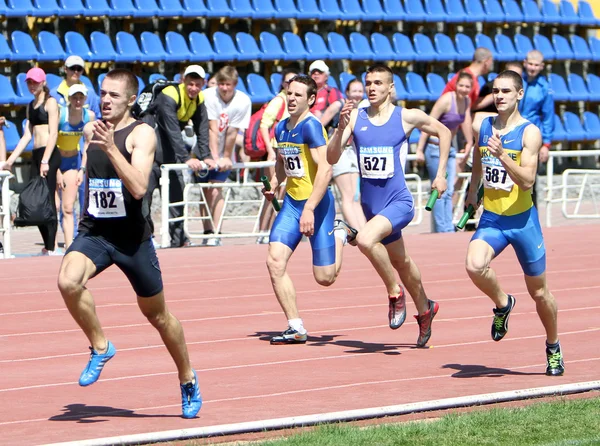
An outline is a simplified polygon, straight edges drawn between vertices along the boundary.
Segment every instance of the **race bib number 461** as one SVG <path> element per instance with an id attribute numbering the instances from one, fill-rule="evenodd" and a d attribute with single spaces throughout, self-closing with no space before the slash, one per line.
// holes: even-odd
<path id="1" fill-rule="evenodd" d="M 360 165 L 361 175 L 363 178 L 378 179 L 384 179 L 391 178 L 394 174 L 394 152 L 393 147 L 389 146 L 390 147 L 360 147 Z"/>
<path id="2" fill-rule="evenodd" d="M 301 178 L 305 176 L 305 172 L 302 160 L 300 149 L 297 147 L 286 147 L 284 146 L 279 149 L 284 161 L 284 166 L 285 172 L 287 177 L 296 178 Z"/>
<path id="3" fill-rule="evenodd" d="M 91 178 L 89 180 L 88 213 L 97 218 L 110 218 L 125 217 L 126 214 L 122 189 L 122 183 L 120 179 L 103 179 Z"/>

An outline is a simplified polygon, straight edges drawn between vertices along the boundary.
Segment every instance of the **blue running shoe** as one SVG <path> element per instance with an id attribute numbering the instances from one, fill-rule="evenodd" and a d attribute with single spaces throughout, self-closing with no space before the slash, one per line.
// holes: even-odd
<path id="1" fill-rule="evenodd" d="M 79 384 L 81 386 L 89 386 L 97 381 L 104 366 L 116 353 L 116 349 L 112 343 L 108 340 L 107 345 L 107 350 L 105 353 L 101 354 L 96 351 L 90 346 L 91 353 L 89 361 L 86 367 L 80 375 Z"/>
<path id="2" fill-rule="evenodd" d="M 192 370 L 194 374 L 194 381 L 180 385 L 182 396 L 182 416 L 187 419 L 194 418 L 200 410 L 202 406 L 202 398 L 199 390 L 199 386 L 197 376 L 195 370 Z"/>

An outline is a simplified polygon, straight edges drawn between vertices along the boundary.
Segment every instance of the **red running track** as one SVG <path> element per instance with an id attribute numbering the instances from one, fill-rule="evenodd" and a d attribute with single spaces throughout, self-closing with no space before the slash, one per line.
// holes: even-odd
<path id="1" fill-rule="evenodd" d="M 469 233 L 410 235 L 406 240 L 409 251 L 420 267 L 428 296 L 440 302 L 429 349 L 416 349 L 417 324 L 410 316 L 402 328 L 394 332 L 387 327 L 387 301 L 383 285 L 366 259 L 353 247 L 345 249 L 343 270 L 336 284 L 328 288 L 319 287 L 312 278 L 309 245 L 302 242 L 289 267 L 297 289 L 300 309 L 310 336 L 307 345 L 270 346 L 268 337 L 283 330 L 287 324 L 274 296 L 264 263 L 267 246 L 259 245 L 163 250 L 159 252 L 170 309 L 183 323 L 193 365 L 197 370 L 205 403 L 198 419 L 180 419 L 180 395 L 175 368 L 157 333 L 138 311 L 133 293 L 121 272 L 113 267 L 89 283 L 104 329 L 117 348 L 117 355 L 106 367 L 99 382 L 88 388 L 79 387 L 76 381 L 88 358 L 87 341 L 67 312 L 55 284 L 60 258 L 18 259 L 0 262 L 0 442 L 4 445 L 31 445 L 225 424 L 400 404 L 462 396 L 598 380 L 600 373 L 600 303 L 597 298 L 600 287 L 600 226 L 546 228 L 549 286 L 560 304 L 559 325 L 568 372 L 562 377 L 545 377 L 544 332 L 523 282 L 521 270 L 510 248 L 493 264 L 505 289 L 518 297 L 507 337 L 497 344 L 490 339 L 492 303 L 472 285 L 463 268 Z M 414 313 L 414 304 L 408 303 L 409 314 Z"/>

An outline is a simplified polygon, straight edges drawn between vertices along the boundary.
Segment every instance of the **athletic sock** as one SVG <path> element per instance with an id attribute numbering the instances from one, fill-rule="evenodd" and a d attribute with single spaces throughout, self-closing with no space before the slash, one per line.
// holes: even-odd
<path id="1" fill-rule="evenodd" d="M 346 245 L 347 241 L 347 231 L 343 228 L 338 228 L 334 230 L 334 236 L 342 241 L 344 247 Z"/>
<path id="2" fill-rule="evenodd" d="M 288 322 L 289 327 L 301 334 L 306 334 L 307 332 L 303 325 L 303 322 L 301 318 L 297 318 L 293 319 L 289 319 Z"/>
<path id="3" fill-rule="evenodd" d="M 546 340 L 546 346 L 550 353 L 552 354 L 556 353 L 560 351 L 560 344 L 561 343 L 557 342 L 553 344 L 549 344 Z"/>
<path id="4" fill-rule="evenodd" d="M 507 305 L 504 307 L 496 309 L 501 313 L 507 313 L 510 309 L 510 299 L 509 297 Z"/>

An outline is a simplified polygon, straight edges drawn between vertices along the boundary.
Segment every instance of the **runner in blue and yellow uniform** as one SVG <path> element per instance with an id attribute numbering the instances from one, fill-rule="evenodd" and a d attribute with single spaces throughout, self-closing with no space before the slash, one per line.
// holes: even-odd
<path id="1" fill-rule="evenodd" d="M 297 308 L 295 288 L 286 270 L 288 261 L 304 235 L 310 238 L 313 257 L 313 274 L 319 285 L 328 286 L 334 283 L 341 268 L 343 245 L 357 233 L 342 221 L 335 220 L 335 201 L 328 187 L 332 174 L 332 169 L 326 159 L 327 135 L 319 120 L 308 111 L 315 100 L 317 88 L 315 83 L 309 76 L 299 75 L 291 79 L 288 89 L 288 109 L 290 117 L 277 124 L 275 135 L 278 151 L 275 173 L 271 179 L 271 191 L 262 190 L 268 201 L 276 195 L 278 186 L 287 178 L 286 193 L 281 210 L 274 222 L 270 235 L 267 265 L 276 296 L 288 320 L 288 327 L 282 334 L 271 338 L 271 344 L 291 344 L 306 343 L 307 333 Z"/>
<path id="2" fill-rule="evenodd" d="M 65 249 L 68 249 L 74 238 L 75 218 L 74 205 L 76 200 L 79 185 L 83 183 L 85 172 L 85 160 L 82 165 L 80 141 L 81 142 L 84 127 L 87 123 L 95 120 L 95 113 L 84 106 L 88 92 L 84 84 L 73 84 L 68 91 L 69 104 L 60 108 L 59 126 L 58 130 L 57 145 L 61 155 L 59 186 L 61 190 L 61 219 L 65 242 Z"/>
<path id="3" fill-rule="evenodd" d="M 482 178 L 484 187 L 483 211 L 478 228 L 469 245 L 466 262 L 467 271 L 474 284 L 496 304 L 491 332 L 493 340 L 500 341 L 507 333 L 509 316 L 516 303 L 515 297 L 502 291 L 494 272 L 490 267 L 491 261 L 503 251 L 509 244 L 513 246 L 524 273 L 527 288 L 536 305 L 536 309 L 546 332 L 547 375 L 555 376 L 564 374 L 564 364 L 558 337 L 556 300 L 548 289 L 545 272 L 546 266 L 545 248 L 537 211 L 533 204 L 531 193 L 535 180 L 539 152 L 542 146 L 541 130 L 519 115 L 518 104 L 524 94 L 522 79 L 517 73 L 508 70 L 499 74 L 494 81 L 492 92 L 499 116 L 487 118 L 474 128 L 477 135 L 478 150 L 474 151 L 472 178 L 466 203 L 477 207 L 478 186 Z"/>

